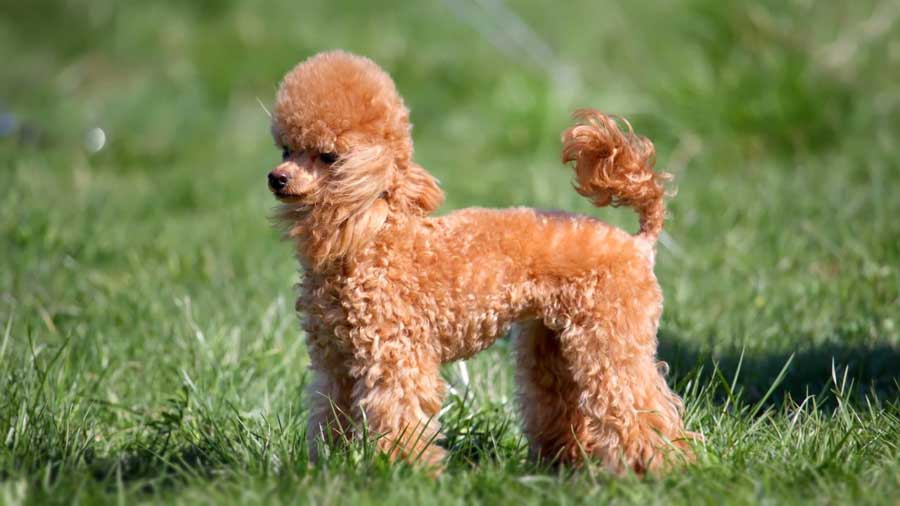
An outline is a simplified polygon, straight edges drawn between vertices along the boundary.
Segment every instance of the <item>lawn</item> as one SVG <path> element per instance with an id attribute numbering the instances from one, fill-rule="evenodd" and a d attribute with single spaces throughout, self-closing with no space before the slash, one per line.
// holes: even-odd
<path id="1" fill-rule="evenodd" d="M 94 503 L 591 504 L 895 504 L 900 494 L 900 50 L 900 5 L 889 0 L 856 2 L 668 0 L 651 7 L 583 0 L 555 4 L 534 1 L 456 0 L 393 3 L 264 1 L 130 2 L 91 0 L 5 2 L 0 5 L 0 318 L 0 504 Z M 451 453 L 446 474 L 435 480 L 408 466 L 389 464 L 363 444 L 309 466 L 305 441 L 307 358 L 293 306 L 297 264 L 270 221 L 273 204 L 264 176 L 280 157 L 268 135 L 267 112 L 280 76 L 306 55 L 338 46 L 373 57 L 393 74 L 412 111 L 417 161 L 440 178 L 448 200 L 438 213 L 466 206 L 526 205 L 586 212 L 633 230 L 632 211 L 593 208 L 570 188 L 570 171 L 559 163 L 559 135 L 574 108 L 587 106 L 622 115 L 657 144 L 658 166 L 675 174 L 676 188 L 656 268 L 666 296 L 659 351 L 670 366 L 669 381 L 686 399 L 688 427 L 706 435 L 693 465 L 662 477 L 612 477 L 596 466 L 559 472 L 530 463 L 517 422 L 511 351 L 507 339 L 465 364 L 448 365 L 444 375 L 454 387 L 442 416 Z"/>

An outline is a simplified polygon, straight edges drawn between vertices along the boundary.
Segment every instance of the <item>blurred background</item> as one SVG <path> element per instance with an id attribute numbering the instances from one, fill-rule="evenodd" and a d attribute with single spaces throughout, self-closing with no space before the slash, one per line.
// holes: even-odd
<path id="1" fill-rule="evenodd" d="M 289 245 L 280 240 L 269 219 L 273 205 L 264 175 L 280 158 L 269 136 L 267 112 L 281 76 L 299 61 L 323 49 L 342 48 L 371 57 L 391 73 L 412 112 L 417 161 L 439 178 L 448 197 L 439 214 L 464 206 L 532 206 L 585 212 L 633 230 L 636 224 L 631 210 L 594 210 L 570 188 L 570 171 L 559 163 L 560 135 L 575 108 L 591 107 L 623 116 L 656 144 L 659 168 L 675 173 L 674 196 L 656 268 L 668 301 L 659 338 L 676 379 L 711 359 L 733 365 L 745 351 L 744 387 L 758 398 L 791 354 L 796 354 L 781 393 L 825 389 L 835 363 L 858 379 L 859 390 L 896 394 L 900 265 L 900 2 L 664 0 L 647 5 L 614 1 L 432 0 L 418 2 L 198 0 L 194 1 L 0 0 L 0 323 L 7 328 L 7 360 L 24 380 L 28 353 L 67 345 L 56 380 L 63 400 L 73 383 L 111 407 L 93 407 L 110 449 L 124 440 L 119 430 L 160 406 L 168 394 L 188 385 L 213 403 L 229 401 L 246 412 L 277 410 L 297 400 L 306 359 L 292 307 L 297 270 Z M 470 365 L 473 391 L 504 406 L 514 391 L 504 342 Z"/>
<path id="2" fill-rule="evenodd" d="M 251 308 L 255 319 L 276 295 L 290 300 L 296 263 L 267 220 L 273 203 L 265 187 L 265 173 L 279 158 L 268 135 L 267 113 L 280 77 L 299 61 L 320 50 L 342 48 L 372 57 L 393 75 L 412 112 L 418 161 L 440 178 L 448 198 L 441 212 L 468 205 L 497 206 L 524 205 L 585 211 L 627 227 L 635 226 L 631 211 L 594 210 L 571 190 L 568 171 L 559 162 L 559 135 L 574 108 L 588 106 L 624 116 L 657 145 L 659 167 L 674 173 L 678 196 L 672 200 L 659 271 L 669 302 L 662 330 L 703 349 L 733 346 L 786 351 L 818 344 L 897 343 L 900 92 L 900 4 L 893 2 L 730 2 L 682 0 L 639 6 L 613 2 L 571 2 L 550 9 L 542 2 L 474 0 L 387 3 L 264 1 L 130 2 L 72 1 L 4 2 L 0 19 L 0 156 L 3 312 L 39 321 L 38 326 L 85 337 L 103 329 L 136 341 L 166 333 L 173 301 L 187 296 L 208 307 L 207 322 L 232 318 L 222 308 Z M 291 314 L 278 308 L 278 318 L 294 326 Z"/>

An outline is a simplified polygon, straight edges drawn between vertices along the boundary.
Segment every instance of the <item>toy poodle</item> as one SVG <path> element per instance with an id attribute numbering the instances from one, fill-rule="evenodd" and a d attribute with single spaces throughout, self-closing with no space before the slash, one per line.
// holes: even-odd
<path id="1" fill-rule="evenodd" d="M 614 119 L 592 110 L 577 111 L 578 123 L 563 133 L 562 162 L 574 162 L 574 189 L 597 206 L 632 206 L 640 216 L 640 230 L 635 236 L 587 216 L 520 207 L 501 210 L 470 208 L 435 217 L 430 216 L 444 201 L 438 181 L 414 161 L 409 112 L 389 75 L 369 59 L 340 51 L 317 54 L 290 70 L 279 86 L 270 129 L 284 161 L 268 174 L 268 188 L 280 202 L 276 217 L 295 246 L 303 271 L 296 308 L 301 315 L 311 361 L 309 440 L 312 459 L 327 445 L 368 434 L 376 448 L 392 457 L 441 469 L 444 451 L 439 445 L 438 419 L 446 388 L 439 369 L 442 364 L 471 357 L 513 329 L 517 364 L 518 398 L 532 457 L 543 462 L 577 465 L 592 458 L 614 473 L 652 471 L 689 456 L 691 434 L 682 426 L 682 400 L 666 386 L 663 363 L 656 361 L 657 333 L 663 297 L 653 271 L 656 241 L 663 227 L 665 173 L 653 172 L 654 150 L 649 140 L 621 130 Z"/>

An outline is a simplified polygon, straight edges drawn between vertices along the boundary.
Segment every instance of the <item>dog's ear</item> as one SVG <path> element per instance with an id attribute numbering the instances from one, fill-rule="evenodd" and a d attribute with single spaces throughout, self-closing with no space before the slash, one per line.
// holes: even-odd
<path id="1" fill-rule="evenodd" d="M 391 198 L 396 203 L 397 207 L 413 214 L 426 215 L 436 210 L 444 202 L 444 195 L 438 184 L 437 179 L 432 176 L 422 167 L 411 162 L 402 170 L 398 171 L 396 186 L 391 193 Z"/>
<path id="2" fill-rule="evenodd" d="M 333 166 L 327 187 L 323 189 L 328 193 L 323 197 L 330 203 L 346 209 L 349 214 L 355 214 L 366 210 L 387 191 L 394 171 L 394 162 L 388 151 L 380 146 L 365 146 L 356 148 L 344 156 Z"/>

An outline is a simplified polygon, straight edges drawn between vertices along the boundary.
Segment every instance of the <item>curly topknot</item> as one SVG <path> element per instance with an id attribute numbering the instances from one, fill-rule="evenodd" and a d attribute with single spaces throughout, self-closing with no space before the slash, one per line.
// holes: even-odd
<path id="1" fill-rule="evenodd" d="M 410 134 L 409 113 L 390 76 L 370 59 L 338 50 L 318 54 L 300 63 L 284 77 L 278 90 L 272 129 L 277 142 L 299 149 L 311 149 L 321 152 L 344 152 L 359 144 L 384 145 L 389 148 L 398 164 L 405 164 L 412 156 L 412 145 Z"/>

